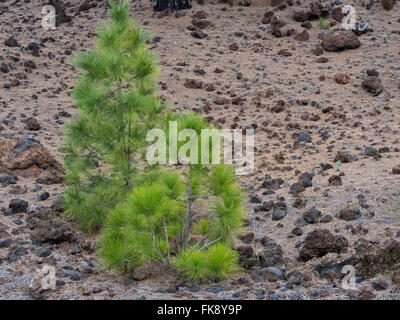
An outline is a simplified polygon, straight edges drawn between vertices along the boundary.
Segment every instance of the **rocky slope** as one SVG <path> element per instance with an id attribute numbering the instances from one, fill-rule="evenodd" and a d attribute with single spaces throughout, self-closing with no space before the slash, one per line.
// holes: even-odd
<path id="1" fill-rule="evenodd" d="M 195 4 L 192 10 L 170 16 L 154 15 L 148 1 L 134 1 L 131 14 L 134 19 L 152 33 L 151 47 L 159 56 L 162 69 L 159 94 L 177 111 L 193 111 L 203 113 L 211 122 L 225 128 L 255 128 L 255 171 L 239 179 L 249 193 L 248 226 L 237 245 L 244 271 L 237 279 L 196 288 L 183 283 L 171 272 L 153 272 L 137 269 L 129 276 L 118 276 L 105 271 L 97 264 L 94 250 L 96 246 L 95 235 L 80 234 L 73 222 L 60 212 L 58 197 L 63 190 L 61 156 L 57 149 L 61 144 L 63 126 L 76 111 L 70 94 L 77 72 L 69 63 L 72 56 L 89 48 L 95 37 L 94 32 L 106 17 L 105 1 L 64 1 L 64 8 L 56 1 L 50 1 L 57 9 L 58 29 L 46 31 L 41 26 L 43 1 L 0 0 L 0 44 L 0 299 L 46 298 L 51 299 L 378 299 L 398 299 L 400 244 L 399 198 L 400 150 L 399 130 L 400 80 L 400 4 L 392 0 L 368 3 L 367 8 L 356 3 L 358 23 L 368 22 L 368 28 L 356 32 L 340 30 L 342 2 L 276 0 L 270 1 L 241 1 L 232 5 L 209 1 L 203 6 Z M 45 264 L 56 269 L 56 287 L 42 294 L 34 289 L 28 290 L 30 279 Z M 356 271 L 356 288 L 346 289 L 341 285 L 343 266 L 354 266 Z"/>

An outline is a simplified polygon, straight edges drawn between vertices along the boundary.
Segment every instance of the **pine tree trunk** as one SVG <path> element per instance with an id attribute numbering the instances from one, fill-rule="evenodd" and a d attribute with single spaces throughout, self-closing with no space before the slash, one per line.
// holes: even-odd
<path id="1" fill-rule="evenodd" d="M 187 210 L 187 214 L 186 219 L 184 232 L 183 247 L 184 250 L 187 250 L 188 246 L 189 234 L 190 225 L 192 212 L 192 205 L 193 201 L 192 194 L 192 180 L 190 176 L 189 177 L 189 183 Z"/>
<path id="2" fill-rule="evenodd" d="M 153 11 L 174 11 L 188 9 L 192 8 L 191 4 L 191 0 L 155 0 L 153 9 L 155 10 Z"/>

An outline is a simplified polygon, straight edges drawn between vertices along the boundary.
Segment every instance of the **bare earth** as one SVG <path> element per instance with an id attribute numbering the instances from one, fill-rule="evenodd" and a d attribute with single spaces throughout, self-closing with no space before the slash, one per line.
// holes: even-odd
<path id="1" fill-rule="evenodd" d="M 226 4 L 195 5 L 179 17 L 172 16 L 162 17 L 154 16 L 149 1 L 135 1 L 130 15 L 152 34 L 151 48 L 159 57 L 161 69 L 159 94 L 178 112 L 191 111 L 200 112 L 222 128 L 255 128 L 255 169 L 252 174 L 240 177 L 241 184 L 249 193 L 248 226 L 239 246 L 251 247 L 258 254 L 271 244 L 282 249 L 279 262 L 245 269 L 239 277 L 218 284 L 194 287 L 182 283 L 176 275 L 168 272 L 143 281 L 138 281 L 104 271 L 96 262 L 95 235 L 84 235 L 74 230 L 75 241 L 54 244 L 32 242 L 27 220 L 29 212 L 7 213 L 11 199 L 21 199 L 29 202 L 28 212 L 37 205 L 52 207 L 64 187 L 57 181 L 42 183 L 48 169 L 36 164 L 26 170 L 3 169 L 14 155 L 2 157 L 18 141 L 34 138 L 59 161 L 63 161 L 58 149 L 62 145 L 64 125 L 76 111 L 70 94 L 77 72 L 69 63 L 73 55 L 90 48 L 95 38 L 93 33 L 106 18 L 105 1 L 92 1 L 98 6 L 76 15 L 76 9 L 83 1 L 66 1 L 66 14 L 72 17 L 72 22 L 59 25 L 55 31 L 45 31 L 41 26 L 43 1 L 0 0 L 0 66 L 5 65 L 7 70 L 0 69 L 0 208 L 4 208 L 0 214 L 0 299 L 33 299 L 26 286 L 35 271 L 47 264 L 56 267 L 58 283 L 56 290 L 48 292 L 43 298 L 54 299 L 400 299 L 396 282 L 396 267 L 369 277 L 358 275 L 356 289 L 346 290 L 340 286 L 341 271 L 324 260 L 341 261 L 356 254 L 357 240 L 364 239 L 374 246 L 383 246 L 391 240 L 400 241 L 400 193 L 399 176 L 393 168 L 400 165 L 399 113 L 400 105 L 400 3 L 396 3 L 391 10 L 386 10 L 377 2 L 369 11 L 357 3 L 357 14 L 361 22 L 368 22 L 372 31 L 358 36 L 362 46 L 353 50 L 326 52 L 318 56 L 313 51 L 322 44 L 319 35 L 332 32 L 321 28 L 318 19 L 310 21 L 309 40 L 297 41 L 294 35 L 303 32 L 302 23 L 293 20 L 293 12 L 301 7 L 298 3 L 280 10 L 269 5 L 268 1 L 253 1 L 251 6 L 230 6 Z M 335 236 L 341 235 L 349 242 L 345 249 L 306 261 L 298 261 L 299 255 L 309 233 L 316 229 L 327 229 Z M 287 23 L 283 28 L 294 28 L 294 34 L 278 38 L 271 34 L 271 24 L 263 24 L 261 20 L 268 9 Z M 202 9 L 210 25 L 201 31 L 208 35 L 203 39 L 194 38 L 186 27 L 191 26 L 193 14 Z M 375 96 L 361 88 L 368 68 L 377 70 L 384 90 Z M 314 172 L 311 186 L 295 195 L 289 191 L 304 172 Z M 313 223 L 299 224 L 298 220 L 311 207 L 322 212 Z M 271 200 L 286 204 L 284 217 L 277 219 L 278 210 L 259 207 Z M 345 208 L 359 209 L 358 217 L 351 220 L 340 219 L 338 213 Z M 351 153 L 350 162 L 337 164 L 335 160 L 338 150 Z M 186 78 L 202 81 L 201 89 L 188 88 Z M 32 117 L 37 120 L 40 130 L 28 130 L 27 119 Z M 5 46 L 5 42 L 13 34 L 22 47 Z M 335 82 L 336 74 L 348 75 L 345 85 Z M 39 52 L 27 48 L 31 42 L 39 42 Z M 334 175 L 341 179 L 341 186 L 328 181 Z M 49 198 L 41 201 L 37 198 L 45 192 L 49 192 Z M 48 248 L 51 254 L 42 256 L 37 252 Z M 328 58 L 325 63 L 317 62 L 322 57 Z M 328 215 L 332 217 L 331 221 L 320 219 Z M 301 275 L 301 281 L 294 280 L 295 275 Z M 5 244 L 4 239 L 12 239 L 11 244 Z M 311 1 L 300 1 L 307 7 Z M 283 55 L 277 53 L 282 49 L 287 49 Z M 257 269 L 271 267 L 266 272 Z M 275 179 L 282 179 L 277 187 Z"/>

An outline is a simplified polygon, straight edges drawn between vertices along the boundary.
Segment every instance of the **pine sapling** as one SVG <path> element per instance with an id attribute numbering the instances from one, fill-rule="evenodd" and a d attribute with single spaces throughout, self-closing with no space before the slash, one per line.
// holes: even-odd
<path id="1" fill-rule="evenodd" d="M 78 79 L 73 93 L 79 112 L 67 129 L 66 142 L 62 150 L 65 154 L 66 179 L 68 186 L 64 195 L 66 212 L 77 219 L 85 231 L 98 230 L 103 225 L 107 215 L 126 195 L 134 185 L 134 180 L 138 170 L 137 163 L 146 144 L 145 138 L 147 130 L 158 124 L 160 116 L 164 107 L 155 94 L 155 81 L 158 71 L 154 55 L 150 53 L 146 44 L 148 37 L 144 31 L 129 20 L 129 0 L 118 1 L 110 0 L 110 21 L 99 30 L 95 49 L 76 57 L 74 64 L 84 72 Z"/>

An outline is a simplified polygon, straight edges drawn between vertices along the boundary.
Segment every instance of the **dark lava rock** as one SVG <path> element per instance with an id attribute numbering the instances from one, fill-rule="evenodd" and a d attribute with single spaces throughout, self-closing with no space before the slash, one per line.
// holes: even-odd
<path id="1" fill-rule="evenodd" d="M 339 212 L 338 217 L 339 218 L 343 220 L 350 221 L 356 220 L 356 219 L 360 218 L 361 214 L 360 210 L 358 209 L 346 208 L 344 209 L 343 209 Z"/>
<path id="2" fill-rule="evenodd" d="M 257 269 L 255 272 L 255 273 L 259 278 L 260 279 L 265 282 L 267 281 L 270 282 L 275 282 L 284 278 L 284 274 L 281 269 L 271 266 L 272 267 L 268 267 Z"/>
<path id="3" fill-rule="evenodd" d="M 132 268 L 130 276 L 131 276 L 131 278 L 137 281 L 141 281 L 145 280 L 151 276 L 152 275 L 151 268 L 147 267 L 149 266 L 141 265 L 143 266 L 136 266 Z"/>
<path id="4" fill-rule="evenodd" d="M 4 248 L 8 248 L 11 244 L 13 240 L 10 238 L 6 238 L 4 239 L 0 239 L 0 249 Z"/>
<path id="5" fill-rule="evenodd" d="M 40 242 L 54 243 L 58 243 L 71 240 L 73 235 L 73 231 L 71 225 L 67 222 L 56 212 L 49 208 L 41 208 L 31 214 L 27 219 L 27 225 L 31 231 L 31 237 Z"/>
<path id="6" fill-rule="evenodd" d="M 308 41 L 309 39 L 309 33 L 304 29 L 303 31 L 295 36 L 294 39 L 301 42 Z"/>
<path id="7" fill-rule="evenodd" d="M 392 173 L 395 174 L 400 174 L 400 166 L 396 166 L 392 168 Z"/>
<path id="8" fill-rule="evenodd" d="M 68 23 L 72 21 L 72 18 L 65 13 L 65 7 L 63 1 L 59 0 L 49 0 L 48 3 L 48 5 L 50 5 L 54 7 L 56 11 L 56 25 L 58 26 L 64 23 Z"/>
<path id="9" fill-rule="evenodd" d="M 292 185 L 289 192 L 294 195 L 297 195 L 305 190 L 304 186 L 301 182 L 297 182 L 293 184 Z"/>
<path id="10" fill-rule="evenodd" d="M 324 50 L 329 52 L 333 52 L 340 51 L 346 49 L 355 49 L 361 46 L 361 44 L 356 35 L 350 30 L 336 30 L 322 36 L 322 41 L 321 45 Z"/>
<path id="11" fill-rule="evenodd" d="M 305 172 L 306 173 L 302 173 L 299 177 L 299 182 L 306 188 L 312 187 L 312 185 L 313 173 Z"/>
<path id="12" fill-rule="evenodd" d="M 330 60 L 326 57 L 321 57 L 316 60 L 318 63 L 326 63 Z"/>
<path id="13" fill-rule="evenodd" d="M 239 47 L 237 43 L 232 43 L 228 46 L 229 50 L 234 51 L 238 51 L 239 49 Z"/>
<path id="14" fill-rule="evenodd" d="M 294 223 L 295 226 L 299 227 L 303 227 L 307 225 L 308 223 L 302 218 L 298 218 Z"/>
<path id="15" fill-rule="evenodd" d="M 304 172 L 306 173 L 302 173 L 299 177 L 299 181 L 293 184 L 291 187 L 289 192 L 295 196 L 302 192 L 307 188 L 311 187 L 312 185 L 313 173 L 312 173 Z"/>
<path id="16" fill-rule="evenodd" d="M 303 213 L 303 216 L 304 220 L 310 224 L 313 224 L 318 222 L 320 217 L 321 217 L 321 212 L 318 210 L 314 208 L 312 208 L 307 211 Z"/>
<path id="17" fill-rule="evenodd" d="M 193 79 L 186 78 L 185 81 L 184 85 L 186 88 L 195 89 L 199 89 L 203 88 L 204 84 L 201 80 Z"/>
<path id="18" fill-rule="evenodd" d="M 304 199 L 300 197 L 297 197 L 293 203 L 292 204 L 293 207 L 296 208 L 304 208 L 306 204 L 307 201 Z"/>
<path id="19" fill-rule="evenodd" d="M 335 75 L 335 82 L 342 85 L 348 84 L 350 82 L 350 78 L 347 74 L 341 73 Z"/>
<path id="20" fill-rule="evenodd" d="M 254 196 L 251 196 L 250 201 L 250 203 L 262 203 L 262 199 L 256 195 L 252 195 Z"/>
<path id="21" fill-rule="evenodd" d="M 329 230 L 325 229 L 315 229 L 315 230 L 307 234 L 304 245 L 300 252 L 299 257 L 299 261 L 306 261 L 310 260 L 315 257 L 321 257 L 325 255 L 330 252 L 338 253 L 348 246 L 348 241 L 344 237 L 339 235 L 337 236 L 333 235 Z"/>
<path id="22" fill-rule="evenodd" d="M 207 37 L 208 35 L 206 33 L 199 30 L 195 30 L 191 32 L 191 34 L 194 38 L 203 39 Z"/>
<path id="23" fill-rule="evenodd" d="M 24 176 L 32 176 L 36 177 L 44 172 L 48 175 L 49 174 L 60 177 L 63 172 L 62 166 L 50 153 L 50 152 L 37 141 L 33 139 L 11 140 L 0 138 L 0 161 L 8 170 L 23 170 Z"/>
<path id="24" fill-rule="evenodd" d="M 95 1 L 91 0 L 86 0 L 78 7 L 77 12 L 84 12 L 89 10 L 97 6 L 97 3 Z"/>
<path id="25" fill-rule="evenodd" d="M 311 15 L 311 13 L 307 11 L 303 10 L 297 10 L 299 11 L 295 11 L 294 14 L 293 18 L 297 21 L 300 22 L 304 22 L 310 19 Z"/>
<path id="26" fill-rule="evenodd" d="M 8 208 L 8 209 L 4 211 L 3 215 L 6 216 L 10 216 L 15 214 L 12 209 L 13 208 Z"/>
<path id="27" fill-rule="evenodd" d="M 1 62 L 0 67 L 0 72 L 4 73 L 8 73 L 10 70 L 8 66 L 8 65 L 3 62 Z M 4 129 L 0 129 L 0 131 L 2 130 Z"/>
<path id="28" fill-rule="evenodd" d="M 27 49 L 30 51 L 38 51 L 40 48 L 38 43 L 36 42 L 30 42 L 28 45 Z"/>
<path id="29" fill-rule="evenodd" d="M 10 36 L 10 37 L 6 39 L 4 44 L 6 45 L 4 46 L 11 47 L 19 47 L 21 46 L 18 42 L 14 36 Z"/>
<path id="30" fill-rule="evenodd" d="M 332 216 L 330 215 L 326 215 L 324 216 L 320 219 L 320 223 L 328 223 L 333 220 Z"/>
<path id="31" fill-rule="evenodd" d="M 244 243 L 249 244 L 252 242 L 253 242 L 254 238 L 254 232 L 248 232 L 244 234 L 239 236 L 239 237 Z"/>
<path id="32" fill-rule="evenodd" d="M 396 0 L 382 0 L 382 5 L 385 10 L 391 10 L 395 4 L 396 2 Z"/>
<path id="33" fill-rule="evenodd" d="M 204 29 L 211 25 L 207 20 L 201 19 L 193 18 L 191 22 L 193 26 L 194 26 L 199 29 Z"/>
<path id="34" fill-rule="evenodd" d="M 39 192 L 38 195 L 38 200 L 41 201 L 47 200 L 50 196 L 49 192 Z"/>
<path id="35" fill-rule="evenodd" d="M 278 100 L 276 104 L 276 105 L 271 108 L 271 111 L 277 113 L 283 112 L 285 109 L 285 105 L 286 105 L 285 101 L 281 100 Z"/>
<path id="36" fill-rule="evenodd" d="M 197 11 L 193 14 L 194 19 L 195 18 L 200 19 L 206 19 L 208 15 L 205 11 L 201 10 Z"/>
<path id="37" fill-rule="evenodd" d="M 273 241 L 268 241 L 263 243 L 263 244 L 265 248 L 259 256 L 260 264 L 261 267 L 269 267 L 279 265 L 283 263 L 283 251 L 280 245 L 276 243 L 272 240 Z"/>
<path id="38" fill-rule="evenodd" d="M 342 13 L 342 7 L 337 7 L 333 9 L 331 13 L 332 16 L 337 22 L 342 23 L 342 21 L 345 16 L 346 15 Z"/>
<path id="39" fill-rule="evenodd" d="M 388 283 L 384 280 L 376 280 L 372 282 L 372 286 L 374 290 L 378 291 L 382 291 L 387 289 L 389 287 Z"/>
<path id="40" fill-rule="evenodd" d="M 244 245 L 242 246 L 236 247 L 235 250 L 239 252 L 239 262 L 245 269 L 249 269 L 257 264 L 258 264 L 258 259 L 256 254 L 252 246 L 250 245 Z"/>
<path id="41" fill-rule="evenodd" d="M 378 151 L 374 148 L 370 147 L 366 147 L 365 150 L 364 154 L 367 156 L 372 157 L 373 157 L 377 160 L 381 158 L 381 156 Z"/>
<path id="42" fill-rule="evenodd" d="M 279 189 L 281 184 L 282 184 L 285 182 L 281 179 L 267 179 L 262 183 L 262 187 L 270 189 L 275 190 Z"/>
<path id="43" fill-rule="evenodd" d="M 340 161 L 343 163 L 348 163 L 354 160 L 354 158 L 349 152 L 343 151 L 338 151 L 334 159 L 335 162 Z"/>
<path id="44" fill-rule="evenodd" d="M 275 203 L 274 202 L 273 212 L 271 218 L 272 220 L 277 221 L 283 219 L 287 214 L 287 206 L 285 202 L 284 201 L 280 201 Z"/>
<path id="45" fill-rule="evenodd" d="M 271 0 L 270 3 L 272 7 L 279 7 L 285 2 L 287 1 L 285 0 Z"/>
<path id="46" fill-rule="evenodd" d="M 362 88 L 366 91 L 370 93 L 375 96 L 379 95 L 383 90 L 383 86 L 379 78 L 374 76 L 370 76 L 366 78 L 368 79 L 363 80 L 362 83 Z"/>
<path id="47" fill-rule="evenodd" d="M 29 252 L 22 246 L 17 246 L 13 248 L 13 254 L 17 256 L 22 256 L 27 254 Z"/>
<path id="48" fill-rule="evenodd" d="M 26 121 L 26 125 L 28 129 L 28 130 L 33 131 L 37 131 L 41 129 L 41 127 L 37 119 L 33 118 L 28 118 Z"/>
<path id="49" fill-rule="evenodd" d="M 280 49 L 277 53 L 277 55 L 288 57 L 293 55 L 292 54 L 288 49 L 283 48 L 285 49 Z"/>
<path id="50" fill-rule="evenodd" d="M 301 27 L 308 29 L 311 29 L 312 27 L 312 23 L 308 21 L 304 21 L 306 22 L 301 23 Z"/>
<path id="51" fill-rule="evenodd" d="M 50 248 L 47 248 L 43 247 L 39 249 L 38 249 L 36 253 L 37 256 L 40 257 L 47 257 L 51 255 L 52 251 Z"/>
<path id="52" fill-rule="evenodd" d="M 303 231 L 300 227 L 296 227 L 292 229 L 291 233 L 296 236 L 299 236 L 303 235 Z"/>
<path id="53" fill-rule="evenodd" d="M 379 72 L 375 69 L 368 69 L 367 72 L 366 70 L 367 76 L 371 76 L 378 77 L 379 76 Z"/>
<path id="54" fill-rule="evenodd" d="M 11 248 L 6 258 L 7 261 L 12 262 L 18 261 L 20 257 L 24 256 L 29 253 L 28 252 L 27 249 L 22 246 L 16 246 Z"/>
<path id="55" fill-rule="evenodd" d="M 266 212 L 272 210 L 274 207 L 274 201 L 272 200 L 264 202 L 263 203 L 261 206 L 257 207 L 257 211 L 264 211 Z"/>
<path id="56" fill-rule="evenodd" d="M 298 141 L 305 142 L 307 143 L 312 141 L 311 137 L 309 133 L 304 131 L 301 131 L 298 136 Z"/>
<path id="57" fill-rule="evenodd" d="M 342 185 L 342 181 L 340 176 L 336 175 L 331 176 L 328 180 L 329 184 L 333 186 L 340 186 Z"/>
<path id="58" fill-rule="evenodd" d="M 382 244 L 377 244 L 361 238 L 354 245 L 358 261 L 356 267 L 356 273 L 364 278 L 370 278 L 382 272 L 389 274 L 394 271 L 392 280 L 399 280 L 396 274 L 398 271 L 398 263 L 400 260 L 400 242 L 391 239 Z M 400 284 L 400 282 L 396 283 Z"/>
<path id="59" fill-rule="evenodd" d="M 28 206 L 28 202 L 24 200 L 18 199 L 14 199 L 10 201 L 9 208 L 13 210 L 11 211 L 15 214 L 16 213 L 25 213 Z"/>

